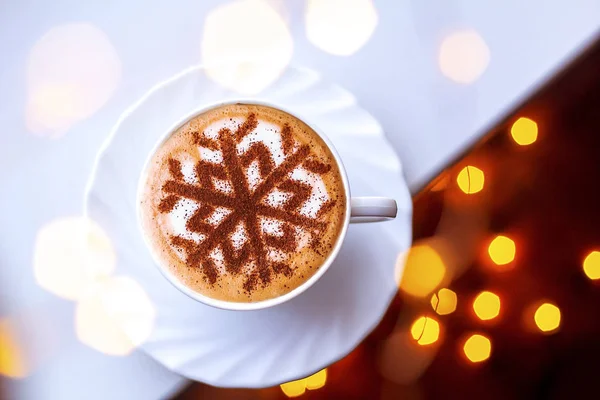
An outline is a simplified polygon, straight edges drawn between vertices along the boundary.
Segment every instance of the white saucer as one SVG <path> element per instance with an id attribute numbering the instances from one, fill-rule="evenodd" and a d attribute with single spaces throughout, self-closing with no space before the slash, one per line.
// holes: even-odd
<path id="1" fill-rule="evenodd" d="M 220 310 L 198 303 L 177 290 L 155 268 L 136 225 L 135 206 L 136 186 L 145 158 L 160 136 L 176 121 L 203 105 L 235 97 L 234 93 L 211 81 L 200 67 L 192 67 L 156 86 L 123 114 L 99 153 L 88 187 L 85 204 L 86 214 L 101 225 L 113 240 L 118 259 L 118 273 L 132 276 L 144 287 L 156 308 L 156 324 L 152 335 L 141 347 L 150 355 L 169 368 L 189 378 L 217 386 L 257 388 L 272 386 L 309 375 L 344 357 L 378 324 L 397 290 L 394 269 L 398 254 L 409 247 L 411 240 L 411 197 L 404 181 L 400 162 L 384 136 L 376 120 L 356 104 L 354 97 L 342 88 L 323 81 L 317 73 L 304 69 L 290 68 L 272 85 L 257 97 L 282 106 L 320 127 L 336 146 L 346 167 L 353 195 L 389 196 L 398 200 L 398 219 L 389 222 L 351 225 L 339 256 L 321 280 L 299 297 L 271 309 L 240 312 Z"/>

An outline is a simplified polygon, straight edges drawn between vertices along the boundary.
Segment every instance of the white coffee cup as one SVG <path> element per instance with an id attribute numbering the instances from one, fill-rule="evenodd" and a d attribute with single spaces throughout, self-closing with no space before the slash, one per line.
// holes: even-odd
<path id="1" fill-rule="evenodd" d="M 322 277 L 334 261 L 340 250 L 350 223 L 379 222 L 395 218 L 397 213 L 397 205 L 394 199 L 383 197 L 351 197 L 349 184 L 343 163 L 333 144 L 321 130 L 305 119 L 275 104 L 263 101 L 239 99 L 241 100 L 227 101 L 209 105 L 195 111 L 178 122 L 162 136 L 148 156 L 138 183 L 138 194 L 136 204 L 138 219 L 138 226 L 155 263 L 163 275 L 178 289 L 193 299 L 208 305 L 222 309 L 242 311 L 247 310 L 256 310 L 272 307 L 288 301 L 304 292 Z M 171 134 L 195 117 L 217 107 L 224 106 L 231 104 L 246 104 L 263 106 L 278 109 L 302 121 L 318 134 L 327 145 L 337 164 L 343 184 L 346 203 L 345 215 L 342 227 L 335 243 L 329 255 L 315 273 L 306 281 L 291 291 L 275 298 L 248 303 L 227 301 L 215 299 L 197 292 L 189 288 L 170 272 L 161 262 L 144 231 L 140 219 L 140 196 L 143 192 L 149 164 L 154 155 Z"/>

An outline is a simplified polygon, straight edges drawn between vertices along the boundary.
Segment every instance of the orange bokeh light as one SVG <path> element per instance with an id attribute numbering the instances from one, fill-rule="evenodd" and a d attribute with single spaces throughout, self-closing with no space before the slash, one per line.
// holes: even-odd
<path id="1" fill-rule="evenodd" d="M 463 346 L 463 352 L 467 359 L 473 363 L 477 363 L 482 362 L 486 360 L 490 357 L 492 348 L 490 339 L 482 334 L 473 334 L 468 337 Z"/>
<path id="2" fill-rule="evenodd" d="M 498 235 L 491 241 L 488 247 L 488 253 L 491 259 L 495 264 L 500 266 L 508 264 L 514 261 L 516 253 L 516 246 L 514 241 L 508 237 L 502 235 Z"/>
<path id="3" fill-rule="evenodd" d="M 306 378 L 306 388 L 310 390 L 316 390 L 321 388 L 326 385 L 327 377 L 327 370 L 326 368 Z"/>
<path id="4" fill-rule="evenodd" d="M 457 296 L 455 292 L 451 290 L 446 288 L 441 288 L 437 293 L 433 295 L 431 299 L 431 303 L 432 307 L 437 314 L 441 315 L 445 315 L 453 313 L 456 309 L 457 305 Z"/>
<path id="5" fill-rule="evenodd" d="M 440 255 L 432 246 L 425 244 L 415 244 L 409 251 L 407 256 L 402 255 L 398 258 L 397 267 L 403 266 L 404 268 L 400 283 L 400 288 L 405 292 L 416 297 L 424 297 L 429 295 L 440 284 L 446 273 L 446 267 Z"/>
<path id="6" fill-rule="evenodd" d="M 483 291 L 474 299 L 473 304 L 473 309 L 478 318 L 482 320 L 490 320 L 495 318 L 499 315 L 501 307 L 501 302 L 499 296 L 491 292 L 487 291 Z"/>
<path id="7" fill-rule="evenodd" d="M 485 178 L 484 174 L 482 170 L 474 166 L 468 165 L 461 170 L 457 176 L 456 180 L 459 187 L 464 193 L 469 194 L 474 194 L 480 192 L 484 187 Z"/>
<path id="8" fill-rule="evenodd" d="M 536 122 L 526 117 L 522 117 L 513 123 L 511 130 L 511 135 L 514 141 L 518 144 L 522 146 L 529 145 L 533 143 L 537 140 L 538 132 L 538 127 Z"/>
<path id="9" fill-rule="evenodd" d="M 305 378 L 281 384 L 280 387 L 283 393 L 288 397 L 292 398 L 300 396 L 304 394 L 306 390 L 316 390 L 321 388 L 326 385 L 327 377 L 327 367 L 310 376 Z"/>
<path id="10" fill-rule="evenodd" d="M 539 330 L 545 333 L 551 333 L 555 331 L 559 328 L 561 320 L 561 312 L 559 308 L 555 305 L 550 303 L 544 303 L 539 306 L 535 312 L 534 316 L 534 320 Z"/>
<path id="11" fill-rule="evenodd" d="M 300 396 L 304 394 L 306 390 L 306 383 L 305 379 L 301 379 L 294 381 L 288 382 L 280 385 L 282 392 L 288 397 L 292 398 Z"/>
<path id="12" fill-rule="evenodd" d="M 413 338 L 418 344 L 423 346 L 435 343 L 439 339 L 440 331 L 440 327 L 439 322 L 431 317 L 421 316 L 414 321 L 411 327 L 410 331 Z"/>
<path id="13" fill-rule="evenodd" d="M 584 260 L 583 265 L 583 270 L 587 277 L 592 280 L 596 280 L 600 279 L 600 251 L 593 251 L 588 254 Z"/>

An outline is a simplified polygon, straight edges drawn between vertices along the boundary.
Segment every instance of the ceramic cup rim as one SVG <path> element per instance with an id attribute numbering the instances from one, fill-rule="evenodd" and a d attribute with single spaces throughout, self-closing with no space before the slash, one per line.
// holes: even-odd
<path id="1" fill-rule="evenodd" d="M 316 126 L 305 118 L 277 104 L 263 100 L 239 98 L 239 99 L 221 101 L 202 106 L 185 116 L 162 134 L 147 156 L 138 180 L 136 199 L 136 215 L 137 225 L 155 265 L 164 277 L 179 290 L 191 298 L 207 305 L 226 310 L 241 311 L 258 310 L 272 307 L 286 302 L 300 295 L 317 282 L 327 271 L 339 253 L 346 235 L 350 219 L 350 188 L 346 172 L 341 158 L 330 139 Z M 234 302 L 216 299 L 197 292 L 187 286 L 171 273 L 167 267 L 163 266 L 141 224 L 141 213 L 140 202 L 147 176 L 148 167 L 153 157 L 165 141 L 178 129 L 195 117 L 218 107 L 236 104 L 241 104 L 263 106 L 277 109 L 298 119 L 311 128 L 325 143 L 333 156 L 341 176 L 346 200 L 344 220 L 341 229 L 334 245 L 328 256 L 318 269 L 310 278 L 294 289 L 280 296 L 255 302 Z"/>

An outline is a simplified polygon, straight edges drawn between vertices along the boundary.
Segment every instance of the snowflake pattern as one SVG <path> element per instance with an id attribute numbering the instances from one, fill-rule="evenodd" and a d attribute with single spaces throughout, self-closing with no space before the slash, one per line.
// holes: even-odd
<path id="1" fill-rule="evenodd" d="M 222 153 L 222 163 L 217 163 L 200 160 L 194 165 L 197 182 L 191 183 L 185 180 L 180 161 L 170 157 L 168 164 L 170 178 L 163 186 L 164 196 L 159 205 L 159 212 L 170 213 L 181 199 L 189 199 L 199 206 L 187 221 L 185 229 L 202 235 L 202 239 L 197 241 L 179 236 L 171 236 L 172 244 L 183 250 L 188 265 L 201 268 L 204 276 L 211 284 L 215 284 L 220 276 L 212 254 L 216 249 L 222 253 L 222 263 L 228 274 L 240 274 L 248 264 L 254 265 L 246 276 L 244 291 L 251 292 L 258 284 L 266 285 L 270 282 L 273 274 L 293 275 L 294 269 L 283 259 L 274 259 L 270 254 L 271 249 L 288 255 L 296 251 L 298 246 L 297 229 L 310 234 L 310 245 L 316 252 L 325 227 L 323 217 L 335 206 L 335 200 L 329 199 L 323 203 L 314 218 L 301 213 L 301 208 L 311 195 L 313 186 L 291 178 L 291 172 L 300 167 L 319 176 L 330 172 L 331 166 L 318 160 L 313 156 L 309 145 L 298 145 L 294 139 L 292 129 L 286 123 L 281 130 L 281 144 L 285 158 L 279 165 L 275 164 L 269 147 L 260 141 L 254 141 L 244 153 L 238 152 L 238 144 L 258 126 L 256 114 L 252 113 L 233 131 L 227 128 L 220 129 L 216 140 L 194 131 L 191 137 L 194 145 Z M 275 205 L 263 201 L 274 189 L 289 194 L 284 203 Z M 258 163 L 259 183 L 252 186 L 245 171 L 254 161 Z M 276 234 L 268 233 L 260 224 L 265 218 L 278 221 L 279 230 Z M 241 224 L 246 234 L 246 240 L 241 244 L 236 245 L 233 236 Z M 227 209 L 228 213 L 218 222 L 211 221 L 210 216 L 218 209 Z M 213 178 L 226 181 L 231 185 L 231 191 L 225 191 L 215 185 Z"/>

